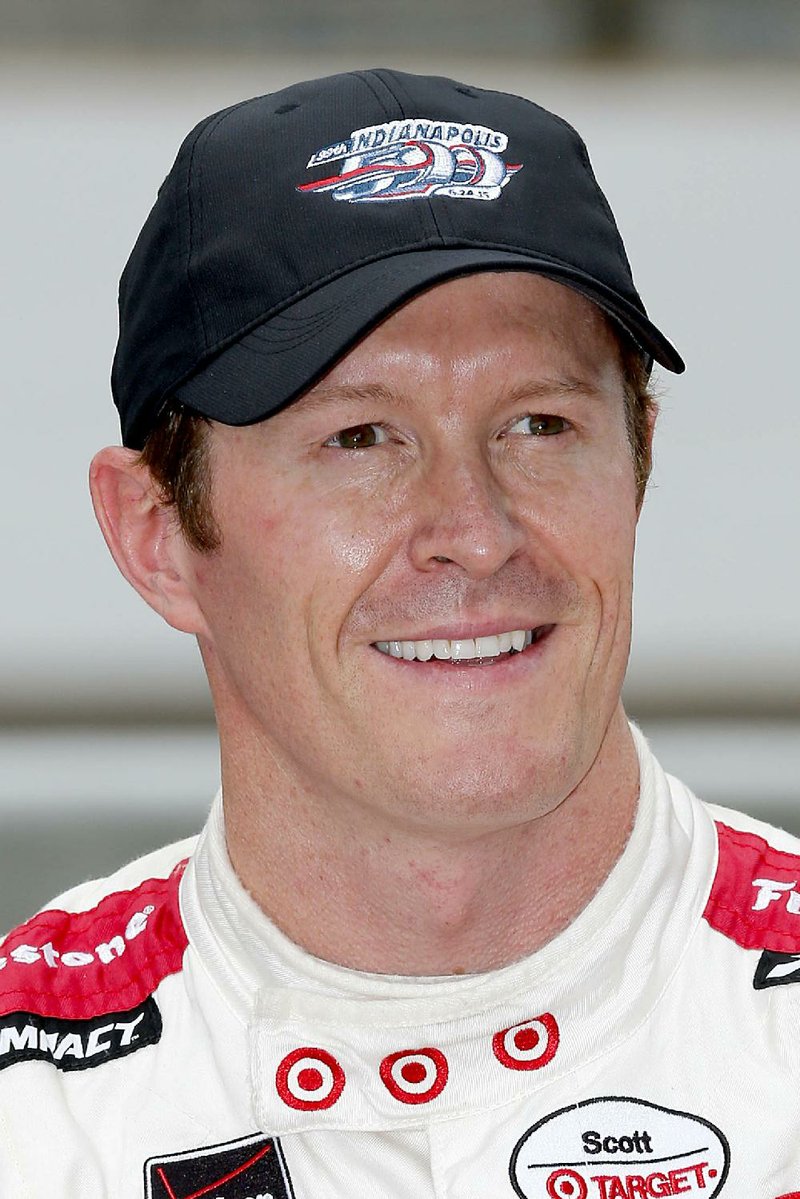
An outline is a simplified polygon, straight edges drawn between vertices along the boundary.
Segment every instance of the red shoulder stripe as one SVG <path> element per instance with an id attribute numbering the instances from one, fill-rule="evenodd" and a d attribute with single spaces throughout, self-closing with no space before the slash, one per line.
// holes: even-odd
<path id="1" fill-rule="evenodd" d="M 178 864 L 167 879 L 148 879 L 132 890 L 108 894 L 92 910 L 75 913 L 53 910 L 43 911 L 9 934 L 0 948 L 0 1016 L 19 1011 L 67 1019 L 86 1019 L 136 1007 L 152 994 L 165 977 L 180 970 L 188 940 L 180 916 L 177 888 L 186 865 L 185 861 Z"/>
<path id="2" fill-rule="evenodd" d="M 732 829 L 717 822 L 719 859 L 715 878 L 704 916 L 710 925 L 745 949 L 766 949 L 782 953 L 800 953 L 800 856 L 774 849 L 762 837 Z"/>

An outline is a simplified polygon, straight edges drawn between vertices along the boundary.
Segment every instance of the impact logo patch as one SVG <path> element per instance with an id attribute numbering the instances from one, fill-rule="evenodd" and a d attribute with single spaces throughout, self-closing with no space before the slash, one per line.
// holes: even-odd
<path id="1" fill-rule="evenodd" d="M 145 1199 L 198 1199 L 201 1195 L 216 1199 L 295 1199 L 279 1141 L 259 1135 L 239 1140 L 148 1160 L 145 1164 Z"/>
<path id="2" fill-rule="evenodd" d="M 21 1061 L 47 1061 L 63 1072 L 91 1068 L 125 1056 L 160 1040 L 162 1029 L 161 1014 L 152 996 L 131 1011 L 110 1013 L 89 1019 L 64 1019 L 21 1011 L 9 1013 L 0 1018 L 0 1070 Z"/>
<path id="3" fill-rule="evenodd" d="M 790 954 L 774 952 L 765 949 L 760 958 L 755 973 L 753 982 L 754 988 L 758 990 L 776 986 L 781 986 L 800 982 L 800 954 Z"/>
<path id="4" fill-rule="evenodd" d="M 720 1194 L 728 1175 L 730 1156 L 728 1142 L 720 1130 L 703 1118 L 627 1097 L 610 1097 L 587 1100 L 550 1114 L 527 1131 L 514 1148 L 509 1168 L 512 1187 L 522 1199 L 645 1199 L 677 1195 L 701 1195 L 706 1199 Z"/>
<path id="5" fill-rule="evenodd" d="M 306 170 L 342 160 L 340 173 L 297 186 L 299 192 L 328 192 L 336 200 L 352 203 L 383 202 L 427 197 L 436 195 L 462 199 L 495 200 L 523 164 L 506 164 L 501 156 L 508 146 L 507 134 L 478 125 L 421 119 L 395 121 L 354 131 L 348 138 L 318 150 L 307 163 Z"/>

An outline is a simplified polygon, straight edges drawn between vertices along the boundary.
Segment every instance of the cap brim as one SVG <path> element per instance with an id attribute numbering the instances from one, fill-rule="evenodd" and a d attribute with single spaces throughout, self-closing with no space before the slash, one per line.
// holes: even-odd
<path id="1" fill-rule="evenodd" d="M 542 258 L 491 249 L 458 248 L 401 253 L 364 264 L 335 279 L 250 330 L 172 391 L 174 397 L 193 410 L 226 424 L 245 425 L 264 419 L 301 395 L 374 326 L 402 304 L 431 285 L 462 274 L 493 270 L 529 270 L 570 286 L 596 303 L 628 333 L 642 351 L 671 372 L 682 373 L 685 364 L 673 346 L 637 307 L 602 284 L 574 268 Z"/>

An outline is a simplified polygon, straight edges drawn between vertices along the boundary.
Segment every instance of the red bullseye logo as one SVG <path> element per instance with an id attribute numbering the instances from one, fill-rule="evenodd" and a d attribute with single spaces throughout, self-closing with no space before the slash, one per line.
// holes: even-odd
<path id="1" fill-rule="evenodd" d="M 408 1104 L 420 1104 L 429 1102 L 443 1091 L 448 1079 L 448 1066 L 446 1058 L 439 1049 L 429 1048 L 399 1051 L 384 1058 L 380 1065 L 380 1076 L 389 1093 L 398 1101 Z"/>
<path id="2" fill-rule="evenodd" d="M 495 1057 L 506 1068 L 514 1070 L 537 1070 L 548 1064 L 555 1056 L 559 1043 L 560 1035 L 558 1025 L 554 1016 L 548 1012 L 500 1031 L 493 1038 L 492 1046 Z M 564 1192 L 571 1197 L 570 1192 Z"/>
<path id="3" fill-rule="evenodd" d="M 276 1086 L 280 1097 L 286 1105 L 297 1110 L 310 1111 L 322 1110 L 333 1106 L 341 1094 L 345 1084 L 344 1071 L 334 1057 L 325 1050 L 317 1048 L 298 1048 L 283 1058 L 276 1071 Z"/>
<path id="4" fill-rule="evenodd" d="M 546 1183 L 547 1195 L 552 1199 L 586 1199 L 588 1192 L 588 1188 L 584 1180 L 576 1173 L 570 1169 L 558 1169 L 549 1176 Z"/>

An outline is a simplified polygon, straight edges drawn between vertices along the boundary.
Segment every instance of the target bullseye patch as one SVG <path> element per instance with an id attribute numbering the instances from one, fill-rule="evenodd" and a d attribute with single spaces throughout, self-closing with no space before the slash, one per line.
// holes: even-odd
<path id="1" fill-rule="evenodd" d="M 276 1073 L 276 1086 L 280 1097 L 287 1106 L 301 1111 L 317 1111 L 332 1107 L 340 1097 L 345 1085 L 345 1073 L 335 1058 L 324 1049 L 303 1047 L 294 1050 L 282 1059 Z"/>
<path id="2" fill-rule="evenodd" d="M 382 1060 L 380 1067 L 380 1076 L 389 1093 L 400 1102 L 408 1104 L 419 1104 L 426 1103 L 437 1097 L 443 1091 L 448 1079 L 448 1064 L 445 1056 L 439 1049 L 428 1047 L 415 1050 L 403 1050 L 389 1055 Z"/>
<path id="3" fill-rule="evenodd" d="M 558 1048 L 560 1036 L 558 1024 L 554 1016 L 548 1012 L 500 1031 L 493 1036 L 492 1047 L 496 1059 L 505 1067 L 514 1070 L 537 1070 L 548 1064 L 554 1057 Z"/>

